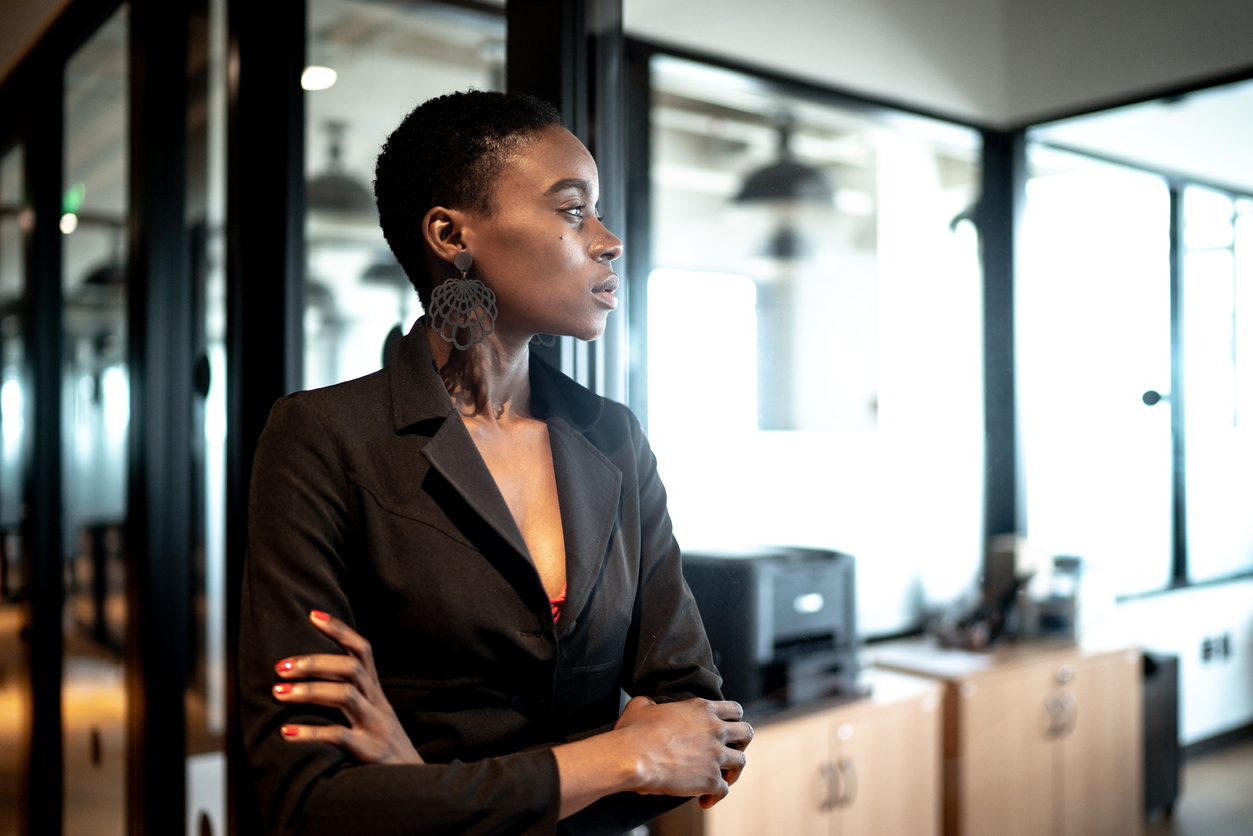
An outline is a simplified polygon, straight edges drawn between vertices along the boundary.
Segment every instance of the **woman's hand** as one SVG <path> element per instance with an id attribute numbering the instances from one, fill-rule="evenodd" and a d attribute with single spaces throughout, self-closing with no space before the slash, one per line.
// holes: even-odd
<path id="1" fill-rule="evenodd" d="M 316 654 L 285 658 L 276 664 L 277 673 L 283 680 L 297 680 L 276 684 L 273 689 L 274 698 L 283 703 L 312 704 L 339 709 L 350 722 L 350 728 L 339 724 L 319 725 L 287 724 L 280 729 L 285 739 L 296 741 L 312 741 L 330 743 L 346 750 L 363 763 L 402 764 L 420 764 L 424 762 L 412 744 L 383 692 L 375 667 L 370 643 L 345 623 L 318 610 L 310 612 L 310 622 L 346 650 L 347 654 Z"/>
<path id="2" fill-rule="evenodd" d="M 635 740 L 641 783 L 636 792 L 682 796 L 700 796 L 699 803 L 706 810 L 727 795 L 729 788 L 738 778 L 747 761 L 744 751 L 753 737 L 752 727 L 742 720 L 742 707 L 736 702 L 693 699 L 659 705 L 647 697 L 639 696 L 630 700 L 614 728 L 629 734 Z"/>

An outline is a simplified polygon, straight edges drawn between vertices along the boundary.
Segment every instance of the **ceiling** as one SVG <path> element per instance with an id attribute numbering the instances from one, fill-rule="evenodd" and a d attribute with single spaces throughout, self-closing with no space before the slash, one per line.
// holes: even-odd
<path id="1" fill-rule="evenodd" d="M 1244 82 L 1192 94 L 1181 99 L 1161 100 L 1049 124 L 1031 131 L 1032 139 L 1087 152 L 1172 174 L 1176 174 L 1253 195 L 1253 82 Z"/>
<path id="2" fill-rule="evenodd" d="M 764 67 L 829 86 L 899 102 L 971 122 L 1000 127 L 1024 125 L 1114 103 L 1120 103 L 1234 72 L 1253 72 L 1253 4 L 1245 0 L 973 0 L 776 0 L 764 4 L 747 0 L 624 0 L 624 25 L 629 34 Z"/>
<path id="3" fill-rule="evenodd" d="M 1197 84 L 1228 72 L 1253 71 L 1253 3 L 1240 0 L 939 0 L 623 0 L 625 26 L 628 34 L 719 55 L 851 91 L 897 101 L 973 122 L 1002 126 L 1026 124 L 1141 97 L 1175 86 Z M 0 27 L 0 78 L 5 77 L 69 0 L 4 0 L 5 26 Z"/>

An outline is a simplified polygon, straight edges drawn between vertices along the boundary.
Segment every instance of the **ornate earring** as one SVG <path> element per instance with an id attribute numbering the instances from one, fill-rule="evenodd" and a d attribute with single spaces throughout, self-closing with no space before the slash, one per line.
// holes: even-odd
<path id="1" fill-rule="evenodd" d="M 493 332 L 498 311 L 494 292 L 479 280 L 467 278 L 468 270 L 473 266 L 473 258 L 469 252 L 461 251 L 454 256 L 454 266 L 462 273 L 461 278 L 448 279 L 433 289 L 428 310 L 432 328 L 441 338 L 462 350 L 481 342 Z M 469 338 L 463 340 L 460 335 L 464 330 Z"/>
<path id="2" fill-rule="evenodd" d="M 550 347 L 555 345 L 557 341 L 557 336 L 550 334 L 541 334 L 543 333 L 533 335 L 530 341 L 531 344 L 539 346 Z"/>

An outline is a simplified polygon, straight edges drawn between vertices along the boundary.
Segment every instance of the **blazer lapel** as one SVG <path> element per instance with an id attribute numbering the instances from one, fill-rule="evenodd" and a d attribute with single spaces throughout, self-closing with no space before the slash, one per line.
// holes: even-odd
<path id="1" fill-rule="evenodd" d="M 622 473 L 579 432 L 560 419 L 549 420 L 549 434 L 559 498 L 566 554 L 567 598 L 562 607 L 557 627 L 558 635 L 562 634 L 585 607 L 608 554 L 609 541 L 617 522 L 621 497 Z"/>
<path id="2" fill-rule="evenodd" d="M 415 426 L 436 422 L 438 427 L 422 451 L 433 467 L 464 499 L 471 508 L 530 564 L 529 551 L 506 503 L 463 422 L 456 412 L 442 380 L 435 369 L 423 322 L 419 320 L 396 349 L 391 378 L 394 429 L 400 434 Z"/>
<path id="3" fill-rule="evenodd" d="M 513 516 L 463 422 L 455 415 L 447 418 L 422 451 L 431 464 L 461 495 L 470 507 L 528 562 L 532 562 L 529 551 Z"/>
<path id="4" fill-rule="evenodd" d="M 620 470 L 584 436 L 582 431 L 599 418 L 603 403 L 599 397 L 556 373 L 534 358 L 531 365 L 532 404 L 538 405 L 547 422 L 559 500 L 566 554 L 567 595 L 557 625 L 558 636 L 563 634 L 584 609 L 608 555 L 609 542 L 618 519 L 623 478 Z"/>
<path id="5" fill-rule="evenodd" d="M 604 400 L 560 374 L 532 355 L 531 366 L 532 408 L 548 425 L 566 551 L 567 595 L 556 630 L 560 636 L 585 607 L 607 557 L 610 538 L 618 519 L 623 478 L 620 470 L 582 434 L 599 420 Z M 435 422 L 439 425 L 422 451 L 433 468 L 456 490 L 476 514 L 533 567 L 531 556 L 514 518 L 463 422 L 458 416 L 433 363 L 421 320 L 396 349 L 392 378 L 394 428 L 399 434 L 419 425 Z M 543 593 L 538 576 L 532 568 L 536 592 Z"/>

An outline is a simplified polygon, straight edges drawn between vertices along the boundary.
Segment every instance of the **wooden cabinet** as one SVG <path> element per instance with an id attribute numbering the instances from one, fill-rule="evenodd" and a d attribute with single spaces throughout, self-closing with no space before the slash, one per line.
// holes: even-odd
<path id="1" fill-rule="evenodd" d="M 938 650 L 918 642 L 877 648 L 871 658 L 877 664 L 937 678 L 946 686 L 944 758 L 944 836 L 1135 836 L 1141 832 L 1142 753 L 1141 746 L 1140 652 L 1086 653 L 1074 647 L 1018 647 L 990 655 Z"/>
<path id="2" fill-rule="evenodd" d="M 748 766 L 725 800 L 704 812 L 693 802 L 652 823 L 653 836 L 935 836 L 939 835 L 941 740 L 940 686 L 924 679 L 876 671 L 867 678 L 873 696 L 841 705 L 818 705 L 785 712 L 755 723 L 755 738 L 748 750 Z"/>

